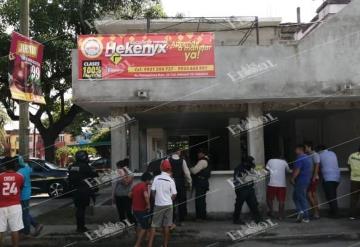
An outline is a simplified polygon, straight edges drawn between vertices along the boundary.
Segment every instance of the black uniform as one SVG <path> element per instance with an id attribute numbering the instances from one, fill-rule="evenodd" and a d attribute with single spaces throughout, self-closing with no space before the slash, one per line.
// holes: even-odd
<path id="1" fill-rule="evenodd" d="M 206 193 L 209 189 L 209 180 L 211 172 L 211 170 L 209 160 L 206 156 L 198 160 L 206 160 L 208 165 L 207 166 L 207 167 L 203 169 L 199 172 L 193 176 L 193 185 L 195 189 L 195 200 L 196 218 L 199 219 L 206 219 L 207 217 L 206 204 Z"/>
<path id="2" fill-rule="evenodd" d="M 177 193 L 175 201 L 175 205 L 177 205 L 178 210 L 174 210 L 174 218 L 177 222 L 181 222 L 184 221 L 187 214 L 186 195 L 186 189 L 185 174 L 183 168 L 183 159 L 173 159 L 172 157 L 168 158 L 172 168 L 172 172 L 176 187 Z M 178 215 L 177 216 L 176 211 L 178 211 Z"/>
<path id="3" fill-rule="evenodd" d="M 235 188 L 236 198 L 235 208 L 233 216 L 233 223 L 242 223 L 240 216 L 243 204 L 245 200 L 251 212 L 253 218 L 257 223 L 261 221 L 261 217 L 258 208 L 258 204 L 255 192 L 254 185 L 253 181 L 246 183 L 242 184 L 236 179 L 247 175 L 246 171 L 250 171 L 251 169 L 255 168 L 254 159 L 250 156 L 243 159 L 242 163 L 235 168 L 234 173 L 234 184 Z"/>
<path id="4" fill-rule="evenodd" d="M 69 172 L 69 179 L 70 185 L 73 191 L 73 198 L 76 209 L 76 213 L 77 229 L 79 231 L 86 231 L 85 222 L 85 212 L 86 208 L 90 203 L 90 199 L 93 195 L 94 189 L 91 189 L 88 185 L 84 180 L 84 179 L 97 177 L 97 173 L 88 165 L 88 162 L 81 161 L 77 161 L 68 168 Z"/>

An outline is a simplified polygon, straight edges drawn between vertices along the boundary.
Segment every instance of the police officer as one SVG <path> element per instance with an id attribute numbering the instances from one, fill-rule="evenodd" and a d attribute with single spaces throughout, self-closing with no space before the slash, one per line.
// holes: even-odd
<path id="1" fill-rule="evenodd" d="M 185 160 L 181 158 L 181 148 L 174 148 L 172 154 L 168 159 L 171 165 L 172 169 L 172 175 L 174 179 L 177 191 L 177 195 L 175 201 L 175 206 L 178 208 L 174 210 L 174 216 L 177 225 L 182 225 L 182 223 L 185 219 L 187 214 L 186 193 L 187 188 L 191 187 L 192 181 L 189 169 Z"/>
<path id="2" fill-rule="evenodd" d="M 240 164 L 235 168 L 234 173 L 234 184 L 235 188 L 236 198 L 235 208 L 233 216 L 233 224 L 244 224 L 244 222 L 240 220 L 240 216 L 243 204 L 246 201 L 252 215 L 254 221 L 257 223 L 261 221 L 261 216 L 258 209 L 258 202 L 256 196 L 254 187 L 254 183 L 252 180 L 251 176 L 248 176 L 250 171 L 255 168 L 254 158 L 251 156 L 245 156 Z M 241 180 L 238 179 L 241 178 Z"/>
<path id="3" fill-rule="evenodd" d="M 82 233 L 88 230 L 85 226 L 85 212 L 86 208 L 90 203 L 90 199 L 93 195 L 93 191 L 84 180 L 90 178 L 97 177 L 97 173 L 89 166 L 88 152 L 81 150 L 75 153 L 75 162 L 68 167 L 69 173 L 69 178 L 70 186 L 73 191 L 73 198 L 76 209 L 76 213 L 77 231 L 78 232 Z"/>
<path id="4" fill-rule="evenodd" d="M 193 183 L 195 190 L 195 200 L 196 218 L 202 220 L 206 220 L 207 216 L 206 205 L 206 193 L 209 189 L 209 179 L 211 174 L 211 170 L 208 157 L 204 149 L 198 149 L 198 161 L 196 165 L 190 169 L 192 174 L 194 178 Z"/>

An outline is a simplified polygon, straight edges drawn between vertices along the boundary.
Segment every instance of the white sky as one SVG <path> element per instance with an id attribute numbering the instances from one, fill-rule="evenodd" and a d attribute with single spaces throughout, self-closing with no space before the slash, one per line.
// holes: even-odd
<path id="1" fill-rule="evenodd" d="M 296 22 L 297 19 L 296 14 L 296 8 L 301 7 L 301 18 L 302 22 L 308 22 L 316 15 L 316 10 L 324 0 L 220 0 L 161 0 L 163 6 L 167 16 L 174 16 L 178 13 L 183 13 L 187 17 L 217 17 L 240 16 L 278 17 L 282 17 L 282 22 Z"/>

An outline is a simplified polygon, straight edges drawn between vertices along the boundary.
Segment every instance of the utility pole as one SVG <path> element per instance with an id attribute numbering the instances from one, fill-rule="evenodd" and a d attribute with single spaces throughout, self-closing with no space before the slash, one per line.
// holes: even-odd
<path id="1" fill-rule="evenodd" d="M 25 101 L 20 101 L 19 104 L 19 154 L 25 157 L 29 156 L 29 103 Z M 28 38 L 29 34 L 29 0 L 21 0 L 20 2 L 19 0 L 20 6 L 20 33 Z"/>

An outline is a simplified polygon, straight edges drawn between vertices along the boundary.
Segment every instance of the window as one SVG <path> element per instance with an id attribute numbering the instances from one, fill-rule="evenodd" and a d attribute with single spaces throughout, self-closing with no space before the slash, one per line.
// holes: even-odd
<path id="1" fill-rule="evenodd" d="M 64 142 L 64 138 L 65 140 L 64 135 L 65 134 L 60 134 L 58 138 L 59 142 Z"/>

